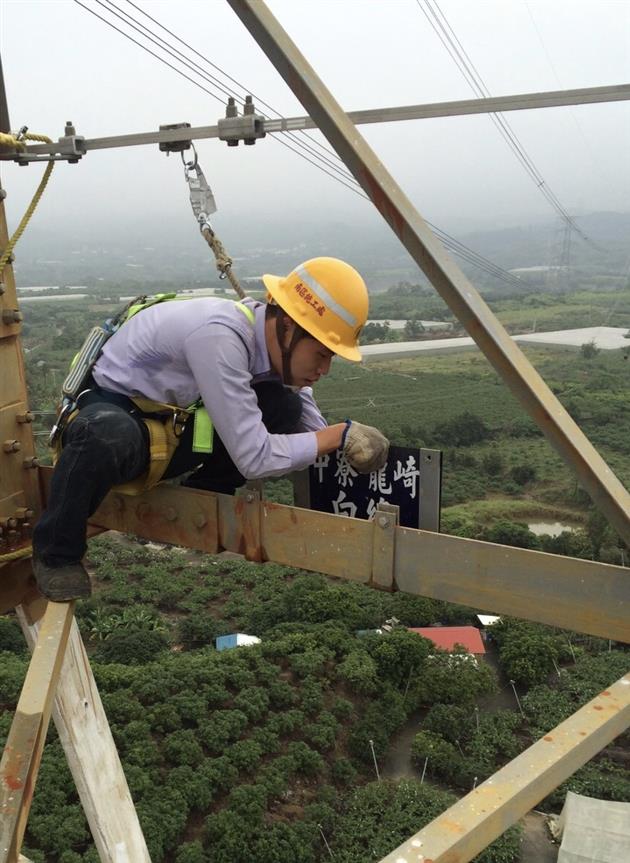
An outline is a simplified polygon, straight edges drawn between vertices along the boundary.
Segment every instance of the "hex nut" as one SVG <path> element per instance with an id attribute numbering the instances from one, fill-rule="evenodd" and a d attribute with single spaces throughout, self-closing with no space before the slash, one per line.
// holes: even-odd
<path id="1" fill-rule="evenodd" d="M 15 511 L 15 517 L 21 520 L 26 519 L 32 519 L 34 515 L 34 511 L 27 507 L 18 507 Z"/>
<path id="2" fill-rule="evenodd" d="M 21 449 L 21 443 L 17 440 L 5 440 L 3 444 L 3 450 L 6 454 L 17 452 Z"/>

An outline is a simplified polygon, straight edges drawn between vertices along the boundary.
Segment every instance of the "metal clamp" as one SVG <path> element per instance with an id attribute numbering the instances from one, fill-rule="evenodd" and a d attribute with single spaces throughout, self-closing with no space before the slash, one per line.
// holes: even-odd
<path id="1" fill-rule="evenodd" d="M 370 585 L 378 589 L 392 591 L 396 590 L 395 577 L 395 560 L 396 528 L 399 523 L 399 507 L 385 502 L 380 502 L 377 506 L 375 514 L 372 541 L 372 569 Z"/>
<path id="2" fill-rule="evenodd" d="M 229 97 L 225 118 L 218 120 L 219 139 L 227 142 L 229 146 L 237 146 L 241 139 L 247 145 L 254 145 L 257 139 L 264 138 L 266 134 L 264 127 L 264 116 L 256 114 L 252 96 L 246 96 L 242 117 L 238 115 L 235 101 L 233 97 Z"/>
<path id="3" fill-rule="evenodd" d="M 64 135 L 58 139 L 59 151 L 63 156 L 68 158 L 69 163 L 76 163 L 87 152 L 84 136 L 77 136 L 75 127 L 70 120 L 65 124 Z"/>
<path id="4" fill-rule="evenodd" d="M 182 152 L 191 148 L 192 142 L 190 138 L 186 138 L 176 141 L 163 141 L 159 142 L 159 150 L 168 154 L 172 152 Z M 192 125 L 186 121 L 182 123 L 168 124 L 158 126 L 160 131 L 166 131 L 182 129 L 189 129 Z"/>
<path id="5" fill-rule="evenodd" d="M 0 154 L 0 160 L 12 160 L 22 165 L 35 162 L 66 161 L 71 164 L 77 163 L 87 151 L 85 138 L 76 134 L 76 129 L 69 120 L 65 125 L 63 136 L 59 138 L 55 145 L 56 155 L 42 155 L 15 151 L 9 152 L 5 151 Z M 28 127 L 22 127 L 16 136 L 16 140 L 22 140 Z"/>

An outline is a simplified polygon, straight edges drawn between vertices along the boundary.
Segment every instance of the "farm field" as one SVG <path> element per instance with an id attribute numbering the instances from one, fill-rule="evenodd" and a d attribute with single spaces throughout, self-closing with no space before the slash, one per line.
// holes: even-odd
<path id="1" fill-rule="evenodd" d="M 443 529 L 478 536 L 480 527 L 501 519 L 522 522 L 552 519 L 575 525 L 585 524 L 591 513 L 589 500 L 577 486 L 574 478 L 478 350 L 375 362 L 363 367 L 336 360 L 329 376 L 317 383 L 316 398 L 331 423 L 348 417 L 379 427 L 396 445 L 436 447 L 444 451 L 443 498 Z M 630 486 L 630 408 L 629 350 L 592 352 L 561 350 L 553 347 L 525 346 L 524 352 L 624 484 Z M 89 302 L 73 304 L 71 309 L 43 302 L 25 307 L 24 341 L 31 403 L 34 410 L 51 410 L 68 364 L 89 327 L 110 313 L 115 304 L 95 309 Z M 591 325 L 630 326 L 630 291 L 590 291 L 560 295 L 530 294 L 489 299 L 492 306 L 509 329 L 553 329 Z M 398 317 L 450 318 L 450 313 L 436 294 L 398 286 L 371 299 L 378 315 Z M 270 494 L 286 503 L 289 499 L 289 482 L 270 482 Z M 47 457 L 43 433 L 38 439 L 42 459 Z M 35 424 L 42 433 L 49 423 L 44 418 Z"/>
<path id="2" fill-rule="evenodd" d="M 389 593 L 270 563 L 260 565 L 178 549 L 143 545 L 111 533 L 91 540 L 87 563 L 94 581 L 94 596 L 77 604 L 77 618 L 154 863 L 324 863 L 332 854 L 342 863 L 381 859 L 401 842 L 623 674 L 629 665 L 627 647 L 510 618 L 493 628 L 493 661 L 457 662 L 405 627 L 476 624 L 476 610 L 402 593 Z M 22 852 L 34 863 L 99 863 L 57 735 L 50 729 Z M 611 800 L 629 800 L 627 733 L 539 804 L 544 812 L 559 812 L 567 789 Z M 0 743 L 4 743 L 29 659 L 17 622 L 0 616 Z M 409 775 L 400 781 L 375 776 L 374 756 L 384 772 L 410 719 L 414 724 Z M 475 863 L 517 863 L 522 829 L 515 825 L 477 858 Z M 236 631 L 256 634 L 262 641 L 250 647 L 217 651 L 213 639 Z M 356 630 L 373 630 L 394 616 L 400 623 L 386 635 Z M 523 713 L 518 711 L 509 680 L 518 685 Z"/>
<path id="3" fill-rule="evenodd" d="M 155 863 L 229 863 L 250 858 L 258 863 L 321 863 L 333 854 L 342 863 L 378 859 L 411 833 L 628 670 L 626 646 L 507 618 L 495 634 L 496 664 L 462 665 L 454 675 L 449 656 L 427 661 L 430 644 L 405 630 L 409 626 L 476 624 L 476 610 L 401 594 L 389 594 L 273 564 L 259 566 L 172 549 L 154 549 L 112 536 L 92 540 L 88 560 L 95 584 L 94 596 L 78 606 L 77 616 Z M 356 366 L 338 361 L 315 393 L 330 422 L 350 417 L 381 428 L 395 444 L 441 448 L 444 452 L 443 531 L 614 563 L 627 562 L 627 552 L 601 521 L 570 473 L 478 350 Z M 625 485 L 630 485 L 630 381 L 627 351 L 603 352 L 527 346 L 524 351 Z M 26 837 L 28 857 L 36 863 L 96 863 L 97 859 L 56 735 L 51 732 Z M 79 305 L 68 312 L 42 302 L 28 308 L 25 344 L 33 408 L 50 409 L 66 366 L 89 326 L 105 314 Z M 602 798 L 629 800 L 627 733 L 540 804 L 546 812 L 559 812 L 567 788 Z M 11 617 L 0 618 L 0 739 L 6 736 L 27 663 L 20 633 Z M 599 293 L 546 306 L 545 329 L 593 324 L 630 325 L 625 294 L 612 311 Z M 400 730 L 411 719 L 418 721 L 411 745 L 412 779 L 375 782 L 371 741 L 381 765 L 387 762 Z M 478 858 L 478 863 L 517 863 L 521 843 L 520 827 L 514 827 Z M 262 644 L 238 651 L 215 652 L 214 638 L 237 631 L 259 635 Z M 528 524 L 557 521 L 573 529 L 555 538 L 533 536 Z M 402 624 L 388 636 L 357 637 L 357 630 L 375 629 L 394 616 Z M 503 322 L 526 315 L 522 299 L 505 301 Z M 507 679 L 517 681 L 524 713 L 516 711 Z M 287 480 L 270 484 L 270 493 L 288 494 Z"/>
<path id="4" fill-rule="evenodd" d="M 318 386 L 318 401 L 331 423 L 349 417 L 380 427 L 396 445 L 435 447 L 444 450 L 443 500 L 446 516 L 452 506 L 482 514 L 480 520 L 518 516 L 519 520 L 550 516 L 582 522 L 588 510 L 588 499 L 578 488 L 572 474 L 485 359 L 477 350 L 455 354 L 433 355 L 371 364 L 366 369 L 340 362 Z M 525 347 L 526 355 L 624 484 L 630 486 L 630 381 L 628 360 L 624 351 L 600 352 L 589 358 L 580 351 L 565 351 L 552 348 Z"/>

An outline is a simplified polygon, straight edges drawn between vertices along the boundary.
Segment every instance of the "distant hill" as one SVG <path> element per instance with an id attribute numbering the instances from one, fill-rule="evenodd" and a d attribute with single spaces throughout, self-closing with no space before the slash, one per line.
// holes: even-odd
<path id="1" fill-rule="evenodd" d="M 20 285 L 84 284 L 95 287 L 101 282 L 144 284 L 168 281 L 175 287 L 186 285 L 217 285 L 218 279 L 211 255 L 191 220 L 166 230 L 160 226 L 152 226 L 150 236 L 141 229 L 123 231 L 120 226 L 90 235 L 87 228 L 79 228 L 70 235 L 43 229 L 35 224 L 20 242 L 16 252 L 16 275 Z M 383 290 L 400 281 L 424 282 L 423 275 L 385 224 L 351 224 L 332 221 L 313 223 L 283 223 L 260 219 L 230 224 L 217 218 L 216 229 L 235 261 L 235 271 L 245 278 L 267 272 L 285 273 L 302 260 L 319 255 L 332 255 L 346 258 L 364 273 L 371 290 Z M 500 230 L 482 230 L 455 237 L 464 244 L 506 269 L 560 264 L 563 236 L 561 229 L 551 221 Z M 595 213 L 579 218 L 580 226 L 600 249 L 573 235 L 571 246 L 571 264 L 604 275 L 627 273 L 629 266 L 630 213 Z M 468 264 L 463 264 L 464 271 L 481 290 L 495 289 L 500 282 Z"/>
<path id="2" fill-rule="evenodd" d="M 508 269 L 531 266 L 559 264 L 564 232 L 561 224 L 545 223 L 501 230 L 473 232 L 459 238 L 462 242 L 501 266 Z M 578 219 L 578 223 L 586 235 L 601 248 L 601 252 L 574 234 L 571 241 L 571 265 L 587 266 L 603 273 L 624 273 L 630 266 L 630 213 L 591 213 Z"/>

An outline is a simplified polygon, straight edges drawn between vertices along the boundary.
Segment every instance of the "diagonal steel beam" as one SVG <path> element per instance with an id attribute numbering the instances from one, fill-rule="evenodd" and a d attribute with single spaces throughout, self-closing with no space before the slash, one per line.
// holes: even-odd
<path id="1" fill-rule="evenodd" d="M 91 667 L 76 621 L 73 620 L 55 695 L 52 716 L 74 780 L 99 858 L 104 863 L 151 863 L 149 854 Z M 31 650 L 35 649 L 41 629 L 40 610 L 45 601 L 42 596 L 23 604 L 15 610 L 28 645 Z"/>
<path id="2" fill-rule="evenodd" d="M 74 612 L 74 602 L 59 603 L 49 602 L 45 613 L 0 764 L 0 863 L 14 863 L 19 853 L 33 796 L 60 672 L 64 657 Z"/>
<path id="3" fill-rule="evenodd" d="M 507 384 L 626 543 L 630 543 L 630 495 L 501 325 L 479 294 L 450 257 L 420 215 L 269 10 L 262 0 L 227 0 L 241 19 L 400 240 Z"/>
<path id="4" fill-rule="evenodd" d="M 482 850 L 630 725 L 630 673 L 612 685 L 537 742 L 384 858 L 382 863 L 466 863 Z"/>

